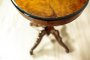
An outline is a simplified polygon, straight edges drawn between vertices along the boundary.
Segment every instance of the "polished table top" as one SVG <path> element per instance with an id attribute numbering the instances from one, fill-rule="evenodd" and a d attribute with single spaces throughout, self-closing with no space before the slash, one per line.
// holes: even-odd
<path id="1" fill-rule="evenodd" d="M 85 5 L 88 0 L 26 0 L 28 1 L 24 0 L 15 0 L 16 4 L 23 10 L 33 15 L 44 17 L 47 17 L 45 18 L 50 17 L 60 17 L 65 16 L 71 14 L 72 14 L 78 10 L 79 10 Z"/>
<path id="2" fill-rule="evenodd" d="M 24 0 L 11 0 L 14 4 L 17 9 L 28 16 L 32 17 L 33 18 L 44 20 L 48 20 L 46 21 L 51 20 L 60 20 L 60 19 L 69 17 L 77 14 L 81 12 L 86 6 L 88 2 L 88 0 L 64 0 L 66 1 L 62 0 L 52 0 L 54 1 L 48 0 L 43 1 L 45 0 L 42 1 L 38 0 L 32 0 L 34 1 L 26 0 L 28 1 Z"/>

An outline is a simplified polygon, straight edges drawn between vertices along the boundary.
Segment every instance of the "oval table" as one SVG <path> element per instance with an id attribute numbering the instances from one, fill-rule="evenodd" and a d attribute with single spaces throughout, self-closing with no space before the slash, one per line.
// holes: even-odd
<path id="1" fill-rule="evenodd" d="M 38 27 L 39 26 L 43 27 L 45 29 L 40 32 L 42 33 L 39 33 L 38 38 L 35 44 L 30 51 L 30 54 L 33 55 L 33 50 L 38 46 L 42 39 L 45 34 L 50 35 L 51 32 L 55 37 L 57 42 L 66 49 L 66 52 L 69 53 L 70 51 L 68 47 L 64 44 L 58 30 L 55 29 L 54 26 L 63 25 L 71 22 L 76 19 L 76 18 L 80 16 L 80 15 L 87 5 L 89 1 L 90 0 L 85 0 L 85 2 L 83 5 L 82 7 L 81 5 L 81 8 L 74 12 L 68 15 L 67 15 L 60 17 L 51 17 L 47 18 L 33 15 L 25 11 L 21 8 L 19 6 L 16 2 L 16 0 L 11 0 L 11 1 L 16 8 L 17 8 L 21 15 L 25 17 L 27 19 L 31 21 L 30 25 L 32 26 L 33 25 Z M 80 1 L 84 1 L 84 0 L 80 0 Z"/>

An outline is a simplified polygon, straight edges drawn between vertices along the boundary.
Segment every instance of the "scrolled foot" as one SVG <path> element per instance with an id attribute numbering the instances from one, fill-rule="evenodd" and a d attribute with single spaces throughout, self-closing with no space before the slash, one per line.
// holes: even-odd
<path id="1" fill-rule="evenodd" d="M 66 49 L 66 52 L 69 53 L 70 52 L 69 49 Z"/>
<path id="2" fill-rule="evenodd" d="M 33 55 L 33 52 L 35 48 L 39 45 L 42 39 L 46 32 L 45 30 L 42 30 L 41 33 L 40 32 L 37 40 L 34 45 L 31 49 L 30 54 Z"/>
<path id="3" fill-rule="evenodd" d="M 57 30 L 53 30 L 52 33 L 55 37 L 57 41 L 61 46 L 65 48 L 66 52 L 69 53 L 70 52 L 68 47 L 64 44 L 60 35 L 59 36 L 59 31 Z"/>
<path id="4" fill-rule="evenodd" d="M 32 49 L 30 52 L 30 55 L 34 55 Z"/>

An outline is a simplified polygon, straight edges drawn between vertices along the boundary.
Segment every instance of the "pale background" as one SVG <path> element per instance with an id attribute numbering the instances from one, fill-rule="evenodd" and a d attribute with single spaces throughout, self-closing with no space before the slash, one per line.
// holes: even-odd
<path id="1" fill-rule="evenodd" d="M 29 53 L 30 49 L 33 45 L 35 42 L 39 32 L 38 29 L 39 28 L 34 28 L 30 26 L 29 25 L 30 22 L 26 19 L 21 16 L 16 9 L 12 4 L 10 1 L 11 0 L 0 0 L 0 60 L 90 60 L 90 2 L 89 4 L 82 14 L 81 16 L 71 23 L 68 24 L 60 27 L 61 26 L 56 27 L 56 29 L 60 31 L 63 38 L 63 41 L 66 42 L 66 43 L 71 50 L 73 52 L 69 53 L 70 54 L 65 53 L 64 48 L 63 48 L 57 43 L 52 44 L 49 39 L 54 39 L 51 35 L 51 38 L 46 36 L 44 37 L 42 42 L 41 43 L 35 51 L 35 55 L 33 56 L 32 57 Z"/>

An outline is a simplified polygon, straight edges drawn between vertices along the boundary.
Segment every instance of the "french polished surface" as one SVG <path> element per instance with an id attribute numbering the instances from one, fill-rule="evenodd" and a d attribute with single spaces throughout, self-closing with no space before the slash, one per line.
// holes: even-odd
<path id="1" fill-rule="evenodd" d="M 79 18 L 78 18 L 74 21 L 66 25 L 61 26 L 57 26 L 56 29 L 59 30 L 63 38 L 63 41 L 68 45 L 71 50 L 71 51 L 72 52 L 67 54 L 61 46 L 60 47 L 56 41 L 53 45 L 50 41 L 50 39 L 54 40 L 55 38 L 52 37 L 52 35 L 49 37 L 45 36 L 43 39 L 43 40 L 36 50 L 35 51 L 36 55 L 32 56 L 29 53 L 30 49 L 36 40 L 37 37 L 39 32 L 38 29 L 41 30 L 43 29 L 41 27 L 37 28 L 38 27 L 32 27 L 29 25 L 30 21 L 29 21 L 23 17 L 19 14 L 15 7 L 13 7 L 13 5 L 10 0 L 0 0 L 0 60 L 90 60 L 90 2 L 88 5 Z"/>
<path id="2" fill-rule="evenodd" d="M 46 17 L 62 17 L 73 13 L 77 11 L 83 7 L 88 0 L 26 0 L 28 1 L 24 0 L 15 0 L 16 4 L 23 10 L 29 13 L 30 14 L 38 16 L 44 17 L 48 18 Z"/>

